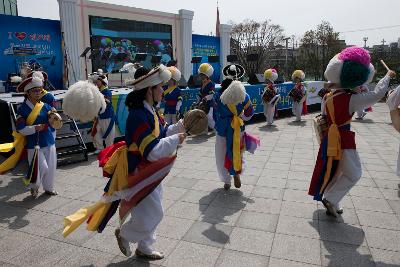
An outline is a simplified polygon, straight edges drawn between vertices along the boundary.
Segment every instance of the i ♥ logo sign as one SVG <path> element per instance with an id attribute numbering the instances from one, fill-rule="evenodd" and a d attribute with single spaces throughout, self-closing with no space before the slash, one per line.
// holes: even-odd
<path id="1" fill-rule="evenodd" d="M 15 32 L 15 37 L 19 39 L 21 41 L 25 39 L 27 35 L 25 32 Z"/>

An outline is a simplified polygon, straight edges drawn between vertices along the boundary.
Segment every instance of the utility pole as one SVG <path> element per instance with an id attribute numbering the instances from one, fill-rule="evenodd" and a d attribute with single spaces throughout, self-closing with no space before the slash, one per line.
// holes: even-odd
<path id="1" fill-rule="evenodd" d="M 285 58 L 285 74 L 288 78 L 288 42 L 290 38 L 291 37 L 287 37 L 283 39 L 285 42 L 286 51 Z"/>
<path id="2" fill-rule="evenodd" d="M 367 46 L 366 43 L 368 39 L 368 37 L 364 37 L 363 39 L 364 43 L 364 47 L 366 50 Z"/>

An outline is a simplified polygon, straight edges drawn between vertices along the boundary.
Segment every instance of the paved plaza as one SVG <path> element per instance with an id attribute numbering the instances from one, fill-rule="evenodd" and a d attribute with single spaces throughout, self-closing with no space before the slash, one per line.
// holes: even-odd
<path id="1" fill-rule="evenodd" d="M 342 203 L 345 209 L 342 218 L 334 219 L 326 216 L 324 208 L 307 195 L 307 191 L 318 148 L 312 125 L 313 114 L 304 117 L 304 123 L 292 123 L 293 117 L 280 119 L 275 122 L 276 127 L 267 127 L 261 119 L 248 125 L 247 131 L 261 137 L 261 146 L 254 155 L 246 154 L 246 170 L 242 178 L 243 188 L 224 191 L 217 177 L 214 155 L 215 136 L 188 138 L 178 153 L 178 159 L 170 174 L 163 182 L 165 216 L 157 230 L 156 248 L 164 252 L 166 256 L 163 260 L 150 263 L 124 257 L 120 252 L 113 233 L 118 223 L 116 215 L 102 234 L 87 232 L 84 224 L 67 238 L 62 237 L 63 218 L 80 208 L 98 200 L 106 181 L 93 155 L 88 162 L 60 167 L 57 171 L 56 186 L 59 195 L 51 198 L 42 195 L 34 201 L 25 190 L 21 178 L 22 169 L 0 177 L 0 266 L 201 266 L 244 266 L 248 267 L 265 266 L 281 267 L 314 266 L 400 266 L 400 200 L 399 189 L 400 179 L 395 173 L 400 136 L 389 123 L 390 119 L 387 106 L 378 103 L 362 122 L 354 121 L 351 126 L 357 134 L 357 144 L 363 166 L 363 176 Z"/>

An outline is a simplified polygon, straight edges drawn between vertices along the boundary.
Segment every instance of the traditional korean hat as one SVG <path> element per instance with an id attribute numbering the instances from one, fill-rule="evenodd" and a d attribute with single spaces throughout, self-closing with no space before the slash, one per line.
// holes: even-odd
<path id="1" fill-rule="evenodd" d="M 34 88 L 38 87 L 42 87 L 43 85 L 43 80 L 38 77 L 31 77 L 24 80 L 18 85 L 17 90 L 19 92 L 26 92 L 31 89 Z"/>
<path id="2" fill-rule="evenodd" d="M 168 68 L 161 64 L 157 67 L 153 69 L 147 74 L 140 77 L 136 79 L 130 80 L 126 80 L 126 85 L 130 86 L 134 91 L 139 90 L 162 83 L 165 83 L 171 79 L 171 73 L 168 69 Z"/>
<path id="3" fill-rule="evenodd" d="M 174 66 L 171 66 L 166 68 L 171 72 L 171 78 L 176 81 L 178 82 L 181 78 L 181 73 L 179 69 Z"/>
<path id="4" fill-rule="evenodd" d="M 199 74 L 203 74 L 207 76 L 209 79 L 213 74 L 214 70 L 211 64 L 207 63 L 202 63 L 199 67 L 198 72 Z"/>
<path id="5" fill-rule="evenodd" d="M 274 69 L 267 69 L 264 73 L 264 78 L 265 80 L 269 80 L 270 82 L 274 83 L 277 78 L 278 78 L 278 74 L 276 70 Z"/>
<path id="6" fill-rule="evenodd" d="M 302 82 L 305 78 L 305 73 L 301 70 L 295 70 L 292 75 L 292 80 L 294 80 L 296 78 L 300 79 Z"/>

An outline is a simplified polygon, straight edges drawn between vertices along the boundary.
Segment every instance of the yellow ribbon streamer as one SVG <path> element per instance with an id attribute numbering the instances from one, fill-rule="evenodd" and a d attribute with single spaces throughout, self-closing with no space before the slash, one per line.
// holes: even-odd
<path id="1" fill-rule="evenodd" d="M 176 88 L 177 88 L 177 85 L 173 86 L 170 87 L 170 85 L 163 93 L 164 96 L 170 93 Z"/>
<path id="2" fill-rule="evenodd" d="M 15 167 L 19 160 L 26 144 L 26 140 L 25 136 L 21 134 L 16 131 L 13 131 L 14 142 L 10 143 L 0 144 L 0 152 L 8 152 L 15 148 L 15 152 L 10 157 L 0 164 L 0 174 L 4 173 L 11 169 Z M 44 104 L 43 102 L 37 102 L 33 109 L 26 120 L 26 124 L 29 126 L 33 125 L 39 114 Z"/>
<path id="3" fill-rule="evenodd" d="M 238 113 L 235 105 L 231 104 L 227 105 L 229 109 L 233 114 L 234 115 L 231 123 L 231 127 L 232 127 L 234 131 L 233 138 L 233 166 L 235 171 L 237 172 L 241 170 L 242 168 L 242 160 L 241 156 L 240 143 L 241 139 L 240 136 L 241 132 L 241 128 L 244 124 L 243 120 L 238 116 Z"/>

